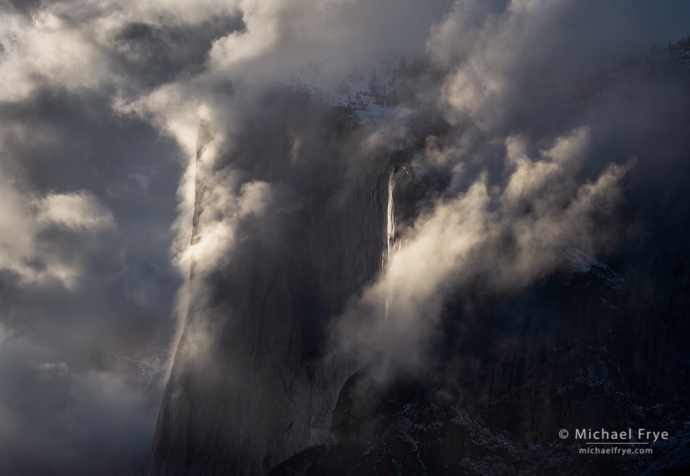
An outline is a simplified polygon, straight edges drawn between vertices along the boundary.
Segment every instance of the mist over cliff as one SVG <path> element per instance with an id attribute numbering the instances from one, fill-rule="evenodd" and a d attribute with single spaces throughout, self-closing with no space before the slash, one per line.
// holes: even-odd
<path id="1" fill-rule="evenodd" d="M 0 472 L 11 474 L 568 474 L 665 474 L 686 469 L 688 325 L 688 208 L 690 72 L 690 7 L 680 2 L 616 1 L 290 1 L 172 2 L 154 0 L 143 2 L 1 2 L 0 63 L 0 198 L 0 451 Z M 674 440 L 654 447 L 656 454 L 620 460 L 578 456 L 575 441 L 558 439 L 560 428 L 643 426 L 671 432 Z"/>
<path id="2" fill-rule="evenodd" d="M 463 439 L 423 437 L 397 427 L 415 414 L 421 427 L 450 426 L 457 411 L 489 432 L 508 432 L 512 449 L 494 465 L 525 466 L 558 474 L 553 462 L 576 457 L 573 448 L 550 448 L 559 427 L 577 425 L 671 422 L 672 408 L 653 416 L 633 409 L 663 402 L 658 391 L 683 367 L 682 338 L 670 328 L 657 331 L 670 350 L 647 350 L 642 363 L 630 353 L 652 329 L 649 303 L 633 303 L 628 282 L 645 280 L 641 254 L 658 256 L 660 243 L 648 238 L 645 254 L 632 245 L 655 220 L 634 204 L 644 192 L 650 202 L 659 203 L 661 190 L 638 190 L 640 181 L 652 184 L 647 171 L 665 155 L 664 188 L 681 191 L 685 175 L 687 80 L 686 42 L 656 53 L 601 41 L 606 23 L 587 23 L 590 33 L 572 41 L 584 24 L 559 24 L 584 12 L 576 4 L 515 2 L 505 5 L 457 4 L 431 28 L 424 49 L 406 57 L 357 58 L 351 73 L 335 62 L 321 61 L 284 84 L 264 83 L 266 71 L 281 75 L 281 60 L 257 66 L 261 78 L 247 87 L 241 80 L 224 89 L 226 109 L 209 108 L 198 135 L 195 180 L 194 231 L 188 253 L 192 268 L 189 307 L 160 416 L 148 474 L 302 474 L 394 474 L 398 471 L 484 474 L 482 459 L 462 453 Z M 662 128 L 674 144 L 663 153 L 651 135 L 651 123 Z M 628 467 L 587 461 L 581 472 L 624 471 Z M 545 457 L 515 454 L 521 440 L 544 448 Z M 653 284 L 652 301 L 688 308 Z M 620 261 L 619 273 L 594 258 L 601 256 Z M 296 52 L 282 44 L 276 48 L 289 56 Z M 238 61 L 229 45 L 225 60 Z M 669 363 L 669 371 L 658 370 L 659 360 Z M 641 379 L 647 382 L 631 391 L 629 386 Z"/>

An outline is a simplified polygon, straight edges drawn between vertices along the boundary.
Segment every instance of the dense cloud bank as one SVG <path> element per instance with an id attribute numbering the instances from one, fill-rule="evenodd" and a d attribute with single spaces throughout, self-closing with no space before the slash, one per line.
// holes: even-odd
<path id="1" fill-rule="evenodd" d="M 387 176 L 390 157 L 402 152 L 407 169 L 394 172 L 399 187 L 414 179 L 436 184 L 410 210 L 399 207 L 392 249 L 371 281 L 350 293 L 350 300 L 319 334 L 319 353 L 335 358 L 380 362 L 380 377 L 426 369 L 446 301 L 478 286 L 487 294 L 512 294 L 557 270 L 564 249 L 574 246 L 594 256 L 613 253 L 630 236 L 650 232 L 636 208 L 644 191 L 683 175 L 688 147 L 683 131 L 688 119 L 687 63 L 677 62 L 669 73 L 657 74 L 649 48 L 690 35 L 690 7 L 681 2 L 609 1 L 387 1 L 149 1 L 141 2 L 1 2 L 0 7 L 0 454 L 0 472 L 11 474 L 141 474 L 146 464 L 163 387 L 187 309 L 189 272 L 202 278 L 192 292 L 196 306 L 208 306 L 214 297 L 205 286 L 216 270 L 233 265 L 248 233 L 272 238 L 261 246 L 280 252 L 287 221 L 306 205 L 321 161 L 328 163 L 332 140 L 339 141 L 343 197 L 377 166 Z M 209 328 L 203 322 L 186 338 L 199 359 L 206 354 Z M 331 121 L 334 134 L 324 133 L 311 121 Z"/>

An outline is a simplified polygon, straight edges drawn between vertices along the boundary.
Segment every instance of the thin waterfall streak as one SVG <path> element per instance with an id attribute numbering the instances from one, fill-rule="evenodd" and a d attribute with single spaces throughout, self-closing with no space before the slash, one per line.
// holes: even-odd
<path id="1" fill-rule="evenodd" d="M 387 216 L 387 257 L 390 262 L 390 254 L 391 246 L 393 241 L 395 230 L 394 205 L 393 193 L 394 189 L 394 173 L 395 172 L 391 171 L 388 182 L 388 193 Z"/>
<path id="2" fill-rule="evenodd" d="M 395 227 L 394 204 L 393 194 L 395 182 L 394 177 L 395 171 L 394 169 L 389 173 L 388 186 L 387 221 L 386 228 L 386 238 L 387 242 L 385 262 L 386 262 L 386 268 L 387 292 L 385 304 L 385 322 L 388 322 L 390 308 L 392 301 L 392 281 L 390 275 L 390 264 L 392 256 L 393 246 L 393 242 L 395 235 Z"/>

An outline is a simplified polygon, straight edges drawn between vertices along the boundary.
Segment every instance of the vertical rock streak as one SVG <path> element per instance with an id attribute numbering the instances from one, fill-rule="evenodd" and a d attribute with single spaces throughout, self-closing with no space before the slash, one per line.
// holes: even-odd
<path id="1" fill-rule="evenodd" d="M 362 160 L 353 181 L 344 179 L 351 171 L 342 161 L 360 142 L 357 129 L 342 138 L 335 133 L 344 116 L 305 101 L 303 96 L 287 91 L 262 106 L 261 121 L 249 121 L 235 137 L 236 145 L 215 159 L 212 167 L 197 167 L 193 244 L 203 237 L 203 214 L 215 209 L 224 216 L 233 216 L 232 200 L 217 204 L 219 198 L 243 193 L 227 177 L 242 177 L 243 184 L 263 183 L 294 207 L 269 208 L 265 215 L 252 213 L 234 229 L 237 238 L 223 259 L 204 270 L 194 262 L 190 280 L 190 306 L 161 408 L 148 469 L 148 476 L 233 475 L 254 476 L 265 475 L 280 462 L 310 446 L 323 444 L 329 433 L 331 414 L 340 390 L 353 371 L 348 361 L 326 359 L 326 339 L 330 319 L 343 314 L 347 301 L 378 275 L 388 239 L 383 237 L 387 162 Z M 298 168 L 290 158 L 288 146 L 296 135 L 304 139 Z M 298 110 L 298 117 L 316 118 L 297 125 L 289 121 Z M 204 144 L 205 127 L 200 127 L 199 144 Z"/>
<path id="2" fill-rule="evenodd" d="M 393 194 L 395 185 L 395 169 L 392 169 L 389 174 L 388 183 L 388 190 L 387 211 L 386 215 L 387 219 L 386 228 L 386 240 L 387 240 L 384 260 L 385 272 L 390 273 L 390 261 L 394 250 L 393 243 L 395 236 L 395 225 L 394 202 Z M 385 321 L 388 322 L 390 308 L 392 301 L 392 281 L 389 273 L 387 280 L 387 292 L 385 304 Z"/>

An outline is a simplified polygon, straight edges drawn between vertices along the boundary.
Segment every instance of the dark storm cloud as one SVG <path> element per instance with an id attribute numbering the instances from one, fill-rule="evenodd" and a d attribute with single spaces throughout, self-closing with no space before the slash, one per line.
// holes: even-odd
<path id="1" fill-rule="evenodd" d="M 0 67 L 3 89 L 0 111 L 0 189 L 2 216 L 0 227 L 1 306 L 0 327 L 0 419 L 3 474 L 142 474 L 147 458 L 175 325 L 175 298 L 182 281 L 178 269 L 170 259 L 170 245 L 176 233 L 170 229 L 177 217 L 177 186 L 186 161 L 176 144 L 145 122 L 117 114 L 111 106 L 117 94 L 138 94 L 200 68 L 213 38 L 241 27 L 236 15 L 201 18 L 201 29 L 194 29 L 182 22 L 159 23 L 155 18 L 122 18 L 112 24 L 106 43 L 92 34 L 95 22 L 102 21 L 104 12 L 85 12 L 82 4 L 20 5 L 21 15 L 9 7 L 2 12 Z"/>
<path id="2" fill-rule="evenodd" d="M 143 465 L 155 421 L 157 395 L 167 356 L 165 349 L 173 332 L 172 305 L 180 281 L 169 259 L 170 227 L 176 216 L 175 201 L 180 164 L 171 157 L 178 153 L 169 141 L 161 140 L 149 125 L 108 115 L 108 97 L 44 90 L 29 99 L 3 108 L 3 225 L 2 333 L 1 356 L 3 449 L 2 471 L 8 474 L 24 474 L 37 471 L 46 474 L 74 474 Z"/>
<path id="3" fill-rule="evenodd" d="M 469 118 L 485 132 L 496 130 L 505 135 L 526 120 L 525 126 L 540 125 L 534 113 L 537 106 L 539 115 L 565 115 L 566 111 L 555 111 L 547 106 L 562 107 L 566 105 L 579 81 L 591 81 L 596 74 L 641 56 L 660 38 L 675 41 L 684 36 L 687 25 L 681 13 L 688 7 L 668 4 L 652 8 L 645 2 L 511 1 L 502 12 L 491 11 L 481 2 L 456 2 L 454 9 L 443 22 L 434 27 L 428 44 L 429 52 L 435 63 L 449 71 L 443 90 L 443 100 L 451 106 L 448 112 L 451 122 Z"/>
<path id="4" fill-rule="evenodd" d="M 230 31 L 242 31 L 244 27 L 240 17 L 214 17 L 207 19 L 196 25 L 161 25 L 143 22 L 132 22 L 125 25 L 115 39 L 114 46 L 116 60 L 130 78 L 141 83 L 141 87 L 152 87 L 175 80 L 177 76 L 189 76 L 200 73 L 203 68 L 207 52 L 212 41 L 224 36 Z"/>

